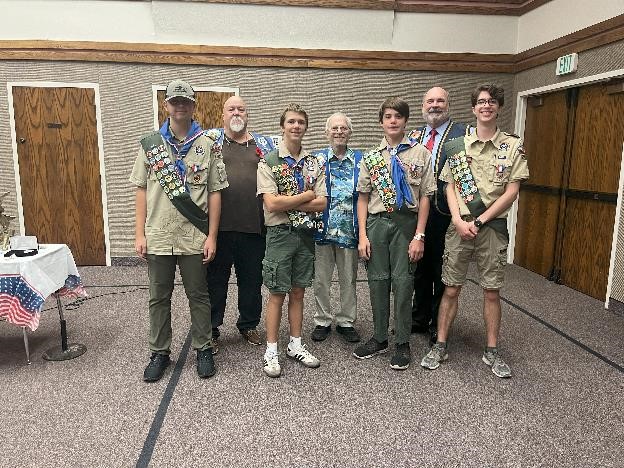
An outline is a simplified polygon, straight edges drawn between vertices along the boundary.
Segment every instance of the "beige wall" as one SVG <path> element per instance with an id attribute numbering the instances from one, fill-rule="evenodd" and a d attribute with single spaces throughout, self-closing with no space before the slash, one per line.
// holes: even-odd
<path id="1" fill-rule="evenodd" d="M 239 88 L 250 109 L 252 128 L 271 134 L 279 134 L 279 116 L 283 107 L 290 101 L 301 102 L 309 112 L 311 121 L 305 143 L 308 148 L 320 148 L 326 144 L 323 134 L 325 118 L 334 111 L 341 110 L 352 116 L 355 128 L 352 146 L 365 148 L 377 142 L 381 135 L 377 119 L 378 106 L 385 97 L 395 95 L 404 97 L 412 106 L 411 126 L 421 125 L 420 107 L 422 95 L 429 87 L 438 84 L 446 86 L 451 92 L 453 115 L 457 120 L 472 121 L 469 98 L 471 88 L 484 81 L 496 81 L 511 91 L 513 84 L 513 76 L 487 74 L 371 71 L 188 66 L 115 64 L 109 63 L 0 61 L 0 82 L 30 81 L 81 82 L 99 83 L 100 91 L 111 253 L 112 257 L 133 256 L 134 217 L 133 190 L 127 182 L 136 152 L 138 137 L 153 127 L 152 85 L 165 85 L 171 79 L 182 77 L 196 86 L 218 86 Z M 0 90 L 0 125 L 0 190 L 9 190 L 13 192 L 7 203 L 9 213 L 16 214 L 15 182 L 7 103 L 7 88 L 3 86 Z M 506 106 L 501 117 L 502 127 L 512 129 L 511 106 Z"/>

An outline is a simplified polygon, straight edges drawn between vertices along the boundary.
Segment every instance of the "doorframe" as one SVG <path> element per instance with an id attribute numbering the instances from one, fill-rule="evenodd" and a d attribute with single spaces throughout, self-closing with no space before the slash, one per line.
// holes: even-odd
<path id="1" fill-rule="evenodd" d="M 619 69 L 603 73 L 566 81 L 518 92 L 516 98 L 515 133 L 524 139 L 527 103 L 528 97 L 579 86 L 588 85 L 608 80 L 612 78 L 624 77 L 624 69 Z M 613 277 L 617 244 L 617 240 L 621 218 L 620 214 L 622 207 L 622 202 L 624 183 L 624 140 L 623 142 L 623 156 L 621 161 L 619 187 L 616 208 L 616 214 L 613 233 L 607 287 L 605 301 L 605 309 L 608 309 Z M 515 252 L 515 240 L 518 204 L 518 200 L 516 200 L 513 205 L 508 218 L 508 225 L 510 236 L 508 252 L 508 262 L 513 263 Z"/>
<path id="2" fill-rule="evenodd" d="M 152 99 L 154 118 L 153 125 L 154 123 L 154 130 L 158 130 L 160 127 L 158 120 L 158 106 L 157 91 L 166 91 L 167 86 L 159 85 L 152 85 Z M 193 86 L 194 91 L 206 92 L 204 91 L 213 92 L 219 92 L 223 93 L 228 92 L 233 92 L 235 96 L 239 96 L 239 92 L 240 88 L 234 87 L 211 87 Z"/>
<path id="3" fill-rule="evenodd" d="M 111 260 L 109 226 L 106 175 L 104 160 L 104 151 L 101 108 L 100 99 L 100 91 L 99 84 L 95 83 L 80 82 L 76 83 L 45 81 L 13 81 L 7 82 L 8 102 L 10 122 L 11 142 L 13 158 L 18 218 L 20 235 L 25 235 L 25 228 L 21 182 L 20 178 L 18 152 L 17 138 L 15 124 L 14 104 L 12 92 L 13 87 L 56 88 L 90 88 L 94 90 L 94 97 L 99 164 L 100 168 L 100 185 L 102 205 L 103 223 L 103 230 L 105 246 L 105 256 L 106 266 L 111 266 Z"/>

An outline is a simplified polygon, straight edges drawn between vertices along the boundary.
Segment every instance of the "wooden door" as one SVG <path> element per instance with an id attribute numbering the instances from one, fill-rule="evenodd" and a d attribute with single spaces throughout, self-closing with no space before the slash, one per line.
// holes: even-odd
<path id="1" fill-rule="evenodd" d="M 69 246 L 78 265 L 106 265 L 106 260 L 99 157 L 94 90 L 85 88 L 12 87 L 13 101 L 25 230 L 25 235 L 35 235 L 40 243 L 63 243 Z"/>
<path id="2" fill-rule="evenodd" d="M 599 84 L 581 88 L 578 93 L 569 176 L 566 193 L 565 218 L 562 240 L 561 271 L 558 281 L 598 299 L 605 300 L 610 261 L 624 133 L 624 94 L 609 84 Z"/>
<path id="3" fill-rule="evenodd" d="M 193 117 L 200 125 L 203 129 L 218 128 L 223 127 L 222 113 L 225 101 L 235 93 L 231 92 L 195 91 L 196 103 L 196 109 Z M 168 116 L 163 104 L 165 97 L 165 90 L 160 90 L 157 92 L 158 110 L 158 121 L 161 126 Z"/>
<path id="4" fill-rule="evenodd" d="M 564 164 L 568 118 L 569 99 L 566 90 L 539 97 L 529 98 L 526 112 L 525 147 L 528 159 L 530 179 L 521 185 L 518 207 L 514 260 L 516 264 L 549 278 L 552 274 L 554 265 L 560 206 L 561 191 L 563 182 Z"/>

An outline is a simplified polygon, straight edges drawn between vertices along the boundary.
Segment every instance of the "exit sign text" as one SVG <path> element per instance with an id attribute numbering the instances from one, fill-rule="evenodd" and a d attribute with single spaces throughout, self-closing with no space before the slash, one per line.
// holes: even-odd
<path id="1" fill-rule="evenodd" d="M 578 62 L 578 53 L 573 53 L 558 58 L 556 65 L 556 75 L 563 75 L 575 72 L 577 70 Z"/>

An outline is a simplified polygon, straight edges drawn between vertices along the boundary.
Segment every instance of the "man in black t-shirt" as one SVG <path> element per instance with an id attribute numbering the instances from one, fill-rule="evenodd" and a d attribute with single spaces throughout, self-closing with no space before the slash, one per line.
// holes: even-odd
<path id="1" fill-rule="evenodd" d="M 262 303 L 261 289 L 262 283 L 262 264 L 265 248 L 264 224 L 262 204 L 256 195 L 256 173 L 259 159 L 274 147 L 271 138 L 247 131 L 248 115 L 246 105 L 243 99 L 237 96 L 232 96 L 225 103 L 223 109 L 223 128 L 208 130 L 207 134 L 216 140 L 213 150 L 222 151 L 229 183 L 228 189 L 221 192 L 222 198 L 221 220 L 219 228 L 217 255 L 209 265 L 207 271 L 207 278 L 211 301 L 213 349 L 213 354 L 218 353 L 219 326 L 223 324 L 228 288 L 232 265 L 234 265 L 238 288 L 238 307 L 239 315 L 236 326 L 243 337 L 252 345 L 262 345 L 262 340 L 256 329 L 261 317 Z"/>

